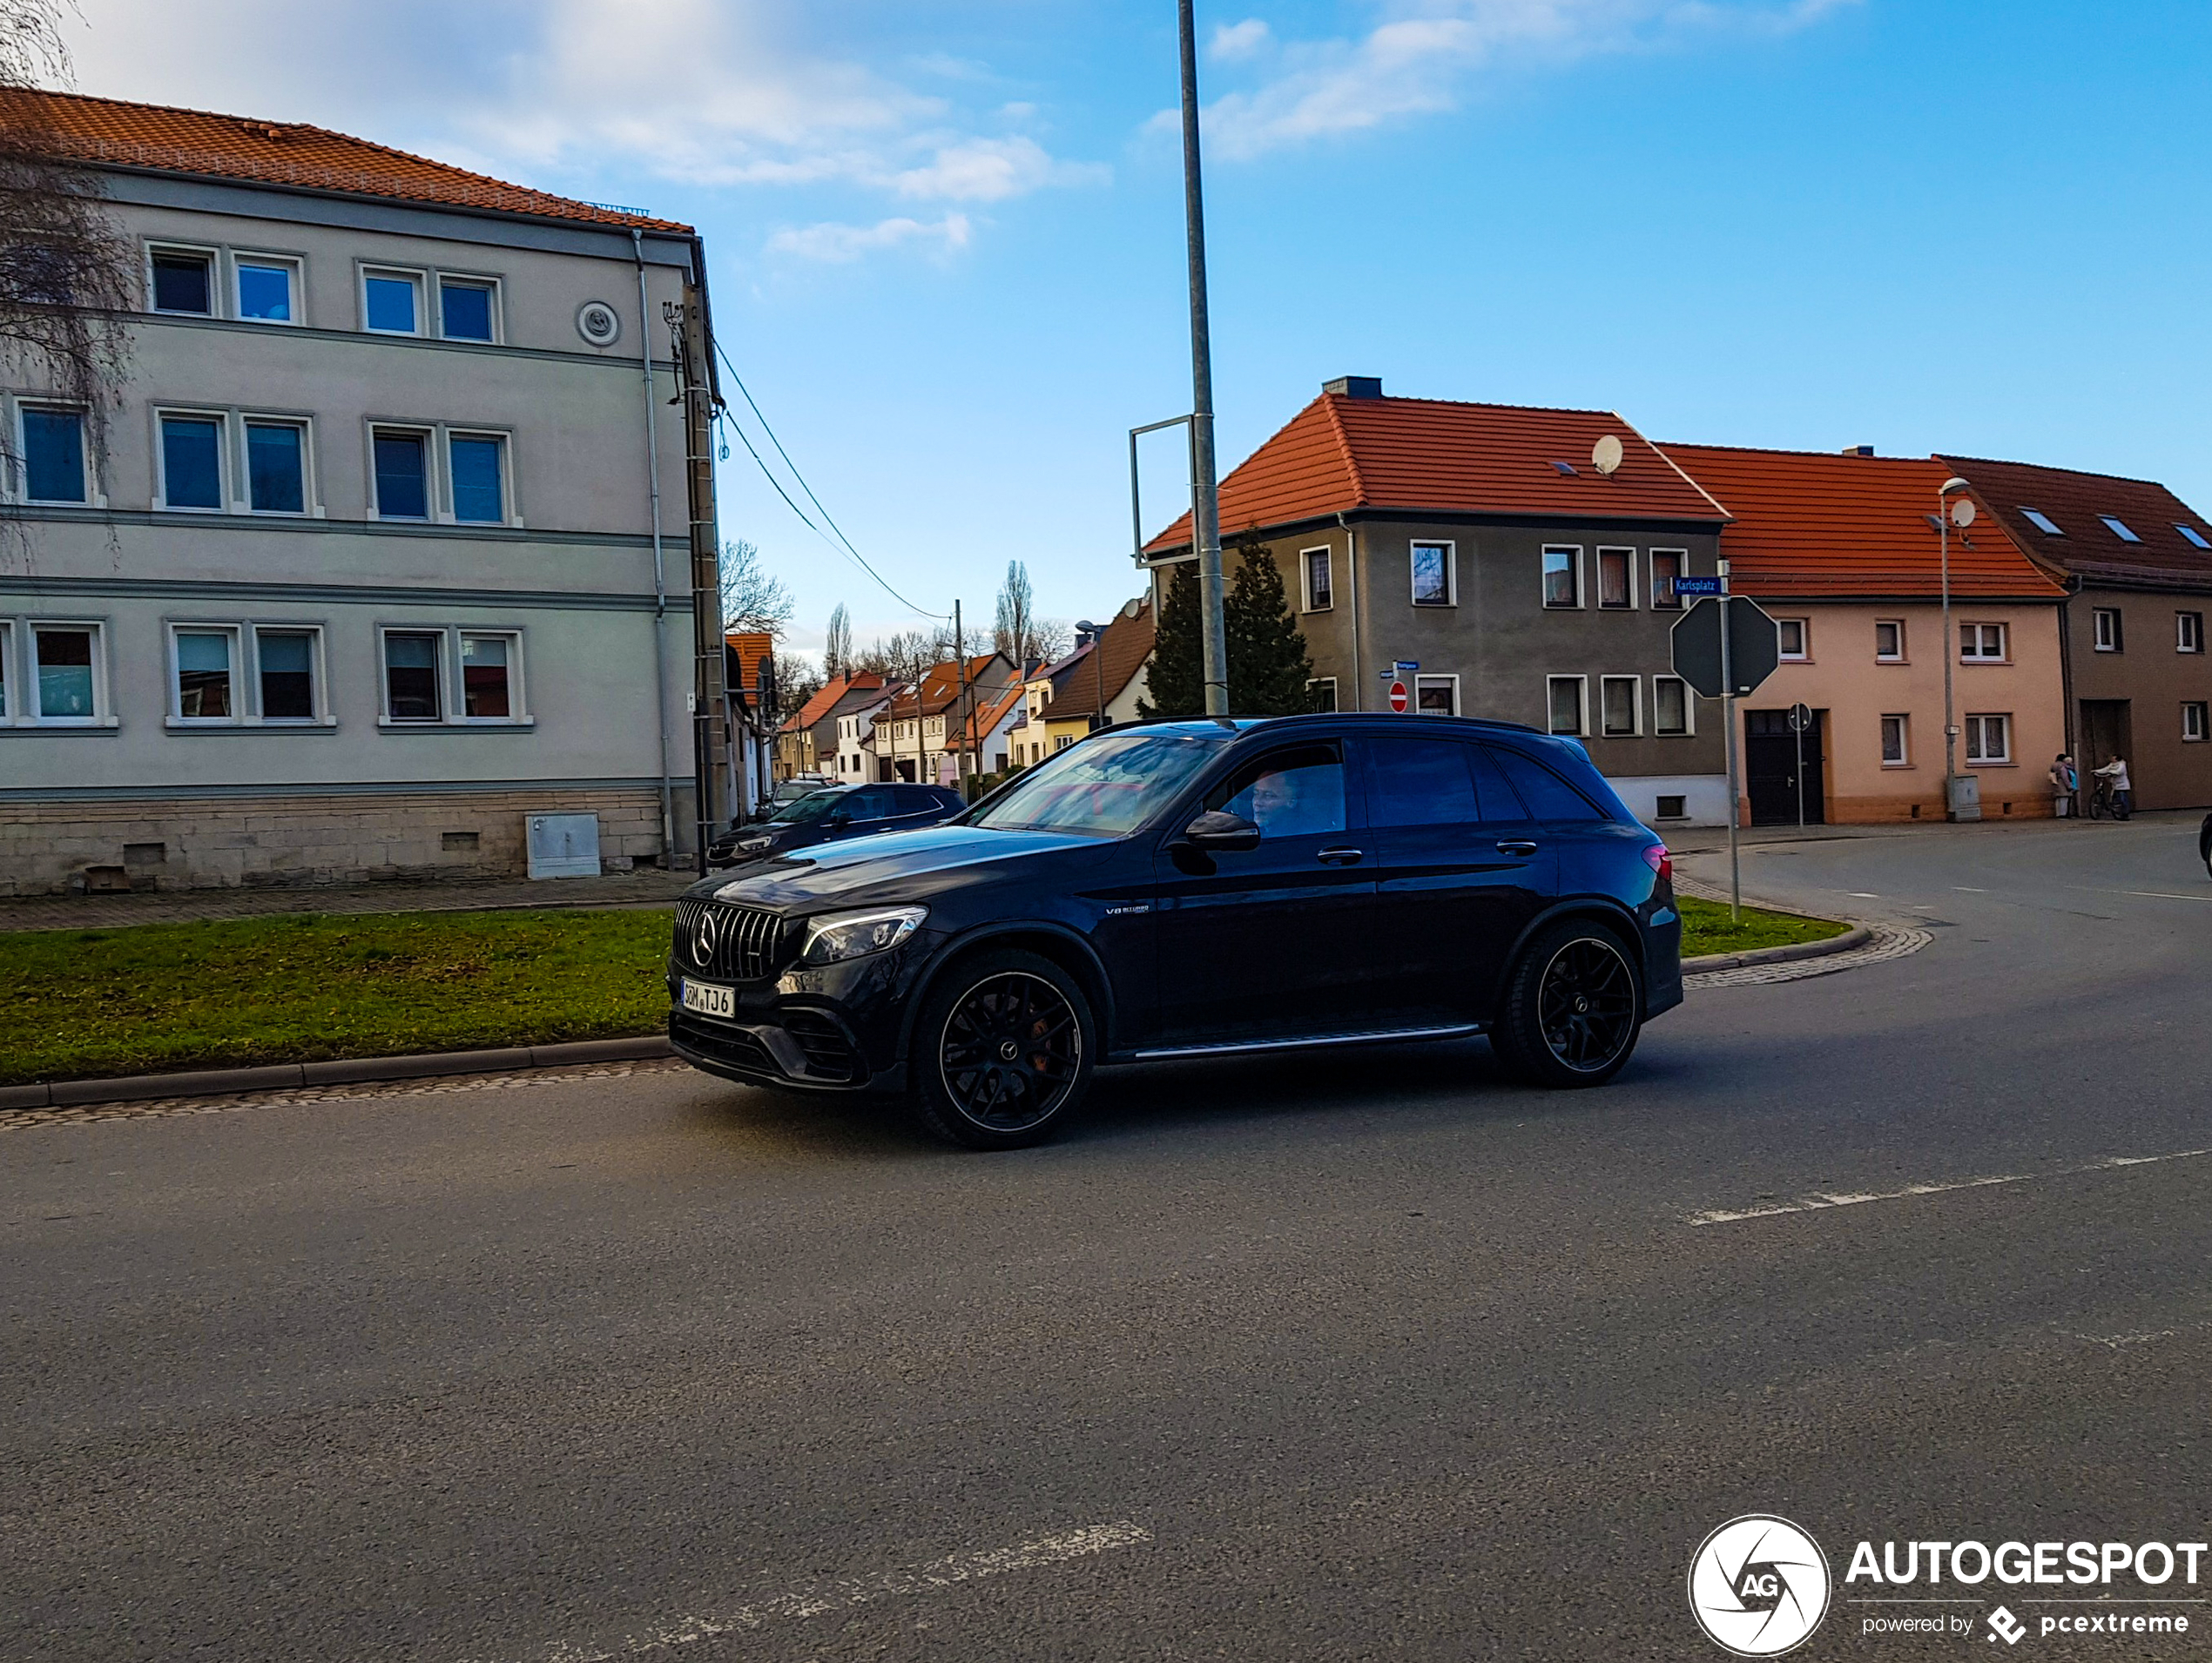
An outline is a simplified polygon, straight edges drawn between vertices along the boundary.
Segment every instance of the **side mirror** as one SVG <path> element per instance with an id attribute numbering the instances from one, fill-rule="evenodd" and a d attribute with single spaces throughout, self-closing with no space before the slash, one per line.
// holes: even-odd
<path id="1" fill-rule="evenodd" d="M 1259 826 L 1242 817 L 1223 811 L 1208 811 L 1196 817 L 1184 830 L 1184 840 L 1194 847 L 1210 852 L 1231 852 L 1249 851 L 1257 847 L 1262 838 Z"/>
<path id="2" fill-rule="evenodd" d="M 841 810 L 833 811 L 827 818 L 826 825 L 831 830 L 842 830 L 852 825 L 852 818 L 848 811 Z"/>

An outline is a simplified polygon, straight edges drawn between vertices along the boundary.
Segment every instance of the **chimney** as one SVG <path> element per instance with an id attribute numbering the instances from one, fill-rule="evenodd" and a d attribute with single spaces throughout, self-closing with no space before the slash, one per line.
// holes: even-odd
<path id="1" fill-rule="evenodd" d="M 1383 397 L 1382 384 L 1379 377 L 1345 376 L 1324 383 L 1322 392 L 1353 399 L 1379 400 Z"/>
<path id="2" fill-rule="evenodd" d="M 1842 454 L 1871 458 L 1876 454 L 1874 447 L 1871 445 L 1858 445 L 1844 448 Z"/>

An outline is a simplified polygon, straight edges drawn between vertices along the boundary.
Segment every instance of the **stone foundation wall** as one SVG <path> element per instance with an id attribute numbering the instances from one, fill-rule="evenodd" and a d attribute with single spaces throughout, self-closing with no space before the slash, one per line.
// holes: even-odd
<path id="1" fill-rule="evenodd" d="M 64 893 L 95 868 L 94 885 L 163 890 L 238 886 L 309 886 L 379 881 L 464 881 L 527 875 L 527 815 L 592 812 L 599 818 L 602 865 L 610 871 L 658 863 L 663 853 L 658 794 L 651 791 L 396 792 L 393 794 L 0 803 L 0 895 Z"/>

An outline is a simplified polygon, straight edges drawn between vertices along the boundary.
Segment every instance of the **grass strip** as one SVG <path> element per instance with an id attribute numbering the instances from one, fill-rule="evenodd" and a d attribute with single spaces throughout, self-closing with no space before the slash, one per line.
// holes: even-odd
<path id="1" fill-rule="evenodd" d="M 1684 958 L 1727 953 L 1832 939 L 1847 932 L 1852 926 L 1842 922 L 1806 918 L 1745 906 L 1739 924 L 1731 921 L 1728 905 L 1683 896 L 1676 899 L 1684 922 L 1681 952 Z"/>
<path id="2" fill-rule="evenodd" d="M 667 1010 L 663 976 L 671 922 L 666 911 L 520 911 L 353 916 L 305 915 L 127 927 L 0 933 L 0 1084 L 534 1044 L 659 1032 Z"/>

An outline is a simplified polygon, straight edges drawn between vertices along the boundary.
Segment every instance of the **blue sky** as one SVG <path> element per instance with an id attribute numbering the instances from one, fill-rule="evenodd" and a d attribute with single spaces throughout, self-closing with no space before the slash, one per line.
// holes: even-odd
<path id="1" fill-rule="evenodd" d="M 2109 4 L 1939 0 L 1211 0 L 1201 4 L 1217 399 L 1224 468 L 1266 436 L 1332 375 L 1376 374 L 1396 394 L 1614 408 L 1655 438 L 1923 454 L 1936 448 L 2157 477 L 2212 513 L 2202 398 L 2211 360 L 2211 6 L 2192 0 Z M 1129 558 L 1125 429 L 1188 407 L 1178 150 L 1160 118 L 1176 96 L 1172 0 L 490 0 L 464 12 L 442 1 L 86 0 L 76 49 L 84 90 L 327 125 L 543 186 L 692 221 L 707 235 L 720 339 L 814 489 L 889 582 L 927 608 L 987 615 L 1007 560 L 1025 559 L 1048 614 L 1096 614 L 1138 591 Z M 800 599 L 792 642 L 807 648 L 841 600 L 864 637 L 918 621 L 792 516 L 738 448 L 721 475 L 725 535 L 754 541 Z M 1150 479 L 1165 519 L 1182 479 L 1167 455 Z"/>

